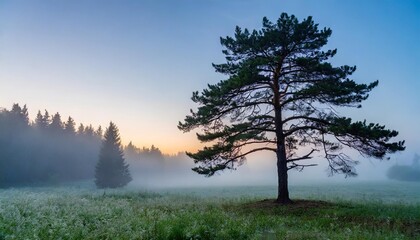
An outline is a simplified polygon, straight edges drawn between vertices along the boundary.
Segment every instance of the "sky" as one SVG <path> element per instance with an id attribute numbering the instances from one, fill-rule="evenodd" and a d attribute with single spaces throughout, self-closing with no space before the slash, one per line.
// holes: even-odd
<path id="1" fill-rule="evenodd" d="M 232 36 L 235 26 L 258 30 L 265 15 L 274 22 L 283 12 L 296 15 L 299 20 L 311 15 L 321 27 L 329 27 L 334 31 L 326 47 L 339 50 L 332 62 L 338 65 L 345 64 L 358 66 L 353 79 L 364 84 L 378 79 L 380 83 L 360 109 L 339 111 L 355 119 L 381 123 L 400 132 L 399 140 L 406 140 L 407 150 L 395 157 L 411 160 L 415 152 L 419 152 L 420 90 L 420 1 L 361 1 L 334 1 L 330 0 L 314 1 L 209 0 L 205 1 L 186 0 L 90 1 L 76 0 L 68 1 L 46 0 L 8 1 L 0 0 L 0 107 L 10 108 L 13 103 L 28 104 L 31 120 L 35 117 L 37 111 L 46 109 L 51 113 L 59 112 L 65 120 L 70 115 L 79 123 L 107 126 L 110 120 L 115 122 L 119 128 L 124 143 L 131 141 L 138 146 L 158 146 L 163 152 L 172 154 L 182 151 L 195 151 L 200 145 L 193 132 L 185 134 L 177 129 L 178 121 L 182 121 L 191 108 L 197 107 L 190 99 L 193 91 L 201 90 L 211 83 L 215 83 L 227 77 L 215 72 L 210 63 L 222 63 L 224 59 L 219 39 L 222 36 Z"/>

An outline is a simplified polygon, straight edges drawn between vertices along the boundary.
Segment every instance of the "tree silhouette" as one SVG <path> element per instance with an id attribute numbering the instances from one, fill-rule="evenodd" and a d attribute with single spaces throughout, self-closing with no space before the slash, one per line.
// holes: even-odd
<path id="1" fill-rule="evenodd" d="M 99 160 L 96 167 L 95 178 L 95 183 L 98 188 L 113 188 L 122 187 L 128 184 L 132 179 L 128 168 L 129 166 L 125 162 L 122 149 L 120 137 L 118 131 L 118 129 L 115 124 L 111 122 L 108 128 L 106 129 L 102 143 L 102 146 L 99 155 Z"/>
<path id="2" fill-rule="evenodd" d="M 80 135 L 84 135 L 85 129 L 84 125 L 81 123 L 80 124 L 78 128 L 77 133 L 80 137 Z"/>
<path id="3" fill-rule="evenodd" d="M 19 104 L 13 104 L 11 112 L 11 114 L 13 114 L 18 123 L 23 125 L 24 126 L 29 126 L 29 123 L 28 110 L 25 103 L 22 109 Z"/>
<path id="4" fill-rule="evenodd" d="M 132 142 L 131 140 L 127 146 L 125 146 L 124 151 L 126 154 L 133 155 L 137 153 L 138 151 L 138 150 L 134 144 Z"/>
<path id="5" fill-rule="evenodd" d="M 49 116 L 47 111 L 45 109 L 45 114 L 44 116 L 42 115 L 40 110 L 39 110 L 36 117 L 35 122 L 36 127 L 41 130 L 44 130 L 48 128 L 49 122 Z"/>
<path id="6" fill-rule="evenodd" d="M 64 125 L 64 129 L 66 133 L 73 135 L 75 134 L 76 128 L 75 130 L 75 125 L 76 125 L 72 117 L 69 116 L 68 119 Z"/>
<path id="7" fill-rule="evenodd" d="M 28 110 L 26 106 L 20 107 L 19 104 L 13 104 L 11 111 L 0 107 L 0 187 L 18 186 L 22 186 L 30 184 L 54 184 L 60 182 L 76 181 L 93 178 L 97 162 L 97 158 L 101 143 L 101 138 L 97 137 L 89 137 L 74 134 L 74 122 L 72 118 L 67 121 L 65 129 L 73 134 L 68 134 L 62 130 L 62 125 L 61 118 L 59 113 L 54 114 L 52 118 L 46 117 L 38 111 L 37 117 L 33 123 L 29 124 Z"/>
<path id="8" fill-rule="evenodd" d="M 48 127 L 51 122 L 51 116 L 50 116 L 48 111 L 46 109 L 43 116 L 43 121 L 46 125 L 47 129 Z"/>
<path id="9" fill-rule="evenodd" d="M 415 154 L 411 165 L 395 165 L 388 169 L 387 173 L 387 177 L 391 179 L 402 181 L 411 181 L 420 182 L 420 163 L 419 165 L 420 156 L 416 154 Z"/>
<path id="10" fill-rule="evenodd" d="M 103 131 L 101 126 L 99 126 L 95 132 L 96 136 L 101 139 L 103 136 Z"/>
<path id="11" fill-rule="evenodd" d="M 54 114 L 51 120 L 51 122 L 49 126 L 49 129 L 54 132 L 59 132 L 63 130 L 63 123 L 61 119 L 61 115 L 57 112 L 58 113 Z"/>
<path id="12" fill-rule="evenodd" d="M 88 125 L 90 126 L 85 127 L 84 132 L 87 137 L 91 137 L 91 138 L 95 136 L 94 133 L 95 135 L 95 131 L 92 125 Z"/>
<path id="13" fill-rule="evenodd" d="M 383 126 L 363 121 L 354 122 L 349 118 L 340 116 L 336 107 L 361 107 L 360 103 L 367 98 L 370 91 L 378 85 L 378 81 L 367 84 L 359 84 L 349 78 L 357 68 L 349 66 L 334 67 L 327 61 L 336 54 L 337 50 L 323 50 L 332 32 L 329 28 L 319 29 L 310 16 L 301 22 L 294 16 L 283 13 L 274 24 L 264 17 L 262 30 L 251 31 L 236 27 L 234 37 L 221 38 L 221 43 L 224 47 L 223 53 L 226 58 L 226 63 L 213 65 L 217 72 L 227 75 L 228 79 L 209 86 L 201 92 L 194 92 L 192 100 L 200 105 L 197 111 L 192 111 L 178 127 L 186 132 L 201 126 L 203 132 L 196 135 L 200 141 L 214 144 L 195 153 L 187 153 L 197 165 L 193 170 L 208 177 L 221 170 L 234 168 L 242 163 L 248 154 L 265 150 L 274 152 L 277 157 L 278 189 L 277 202 L 282 203 L 290 203 L 288 187 L 288 169 L 302 169 L 317 164 L 304 162 L 313 159 L 315 153 L 320 152 L 328 162 L 330 174 L 342 173 L 348 176 L 356 175 L 354 167 L 357 162 L 342 152 L 344 146 L 357 150 L 362 156 L 383 159 L 386 154 L 404 150 L 404 142 L 388 142 L 399 133 Z"/>

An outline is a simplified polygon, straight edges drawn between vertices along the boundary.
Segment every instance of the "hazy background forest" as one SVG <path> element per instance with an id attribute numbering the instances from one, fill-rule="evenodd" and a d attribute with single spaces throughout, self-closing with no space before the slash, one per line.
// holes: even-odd
<path id="1" fill-rule="evenodd" d="M 103 128 L 99 126 L 95 128 L 91 125 L 81 123 L 77 126 L 74 119 L 70 116 L 64 121 L 59 113 L 49 114 L 48 110 L 39 111 L 36 118 L 31 120 L 28 115 L 28 109 L 26 105 L 13 104 L 10 109 L 4 108 L 0 109 L 0 187 L 39 186 L 54 185 L 85 181 L 93 181 L 95 168 L 98 161 L 98 155 L 103 135 Z M 188 184 L 188 177 L 195 176 L 190 170 L 193 165 L 192 161 L 183 153 L 171 155 L 163 154 L 160 149 L 154 146 L 148 147 L 136 147 L 131 142 L 124 147 L 125 159 L 130 166 L 130 170 L 134 176 L 134 183 L 143 186 L 155 186 Z"/>
<path id="2" fill-rule="evenodd" d="M 31 186 L 43 184 L 55 184 L 63 182 L 75 181 L 92 178 L 97 159 L 101 140 L 102 132 L 101 128 L 93 129 L 92 125 L 86 125 L 80 124 L 77 129 L 73 119 L 70 116 L 67 121 L 63 122 L 59 113 L 51 115 L 46 111 L 43 113 L 39 112 L 36 119 L 30 120 L 28 116 L 28 111 L 27 107 L 14 104 L 11 109 L 2 109 L 0 112 L 0 186 L 4 187 L 11 186 Z"/>
<path id="3" fill-rule="evenodd" d="M 43 186 L 65 184 L 73 182 L 93 182 L 95 166 L 98 160 L 98 156 L 104 129 L 100 126 L 94 127 L 90 124 L 77 123 L 71 116 L 64 118 L 58 113 L 50 114 L 47 110 L 39 111 L 36 118 L 32 120 L 28 115 L 28 109 L 26 105 L 13 104 L 10 109 L 4 108 L 0 109 L 0 187 Z M 193 186 L 206 184 L 206 180 L 190 170 L 194 165 L 192 160 L 188 158 L 184 152 L 176 154 L 165 154 L 157 147 L 153 145 L 149 147 L 138 147 L 129 142 L 124 148 L 124 155 L 133 176 L 132 185 L 147 187 L 180 186 Z M 216 179 L 207 181 L 207 183 L 231 184 L 236 185 L 241 182 L 222 182 Z M 248 183 L 253 179 L 247 179 Z"/>
<path id="4" fill-rule="evenodd" d="M 39 111 L 35 119 L 31 120 L 28 114 L 28 108 L 15 103 L 10 109 L 4 108 L 0 110 L 0 187 L 37 186 L 43 186 L 87 182 L 92 183 L 104 129 L 100 126 L 94 127 L 90 124 L 77 123 L 71 116 L 64 118 L 58 113 L 50 114 L 47 110 Z M 235 171 L 229 171 L 211 178 L 206 178 L 190 170 L 195 164 L 183 151 L 176 154 L 165 154 L 157 147 L 153 145 L 149 147 L 139 147 L 130 142 L 124 146 L 124 154 L 133 178 L 129 186 L 152 187 L 180 187 L 214 185 L 271 185 L 276 179 L 273 156 L 269 154 L 251 157 L 249 161 Z M 334 181 L 348 181 L 369 180 L 376 181 L 385 180 L 387 175 L 394 179 L 405 180 L 404 176 L 411 173 L 415 177 L 407 178 L 412 181 L 418 180 L 416 173 L 412 171 L 418 168 L 418 163 L 411 163 L 411 159 L 398 159 L 400 166 L 393 167 L 391 172 L 387 169 L 395 165 L 397 161 L 377 162 L 363 162 L 359 172 L 361 176 L 355 179 L 345 179 L 341 176 L 333 176 Z M 308 183 L 314 181 L 325 182 L 332 178 L 327 175 L 325 162 L 319 160 L 320 167 L 306 170 L 304 174 L 294 170 L 290 173 L 293 183 Z"/>

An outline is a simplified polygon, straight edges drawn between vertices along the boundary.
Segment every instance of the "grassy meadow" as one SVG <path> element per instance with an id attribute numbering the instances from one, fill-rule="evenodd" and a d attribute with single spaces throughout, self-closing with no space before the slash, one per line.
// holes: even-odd
<path id="1" fill-rule="evenodd" d="M 293 206 L 278 206 L 272 203 L 276 190 L 275 186 L 183 188 L 159 189 L 150 190 L 131 187 L 123 190 L 97 190 L 92 186 L 72 186 L 7 189 L 0 190 L 0 239 L 420 239 L 420 183 L 406 183 L 388 182 L 386 183 L 363 183 L 308 185 L 291 185 L 291 198 L 298 199 Z"/>

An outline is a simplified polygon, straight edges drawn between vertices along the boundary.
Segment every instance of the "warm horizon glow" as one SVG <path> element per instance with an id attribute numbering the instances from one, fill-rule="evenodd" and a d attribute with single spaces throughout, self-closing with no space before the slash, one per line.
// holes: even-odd
<path id="1" fill-rule="evenodd" d="M 233 35 L 235 26 L 260 29 L 263 16 L 275 21 L 282 11 L 294 14 L 300 19 L 312 16 L 320 27 L 329 27 L 334 31 L 327 47 L 339 49 L 333 64 L 357 65 L 358 69 L 353 77 L 359 82 L 369 82 L 379 79 L 379 87 L 373 90 L 370 99 L 363 104 L 363 109 L 341 111 L 356 119 L 382 123 L 400 132 L 399 139 L 406 139 L 407 150 L 403 154 L 410 158 L 420 147 L 420 129 L 415 127 L 420 116 L 420 101 L 418 91 L 420 87 L 418 61 L 420 57 L 420 48 L 417 42 L 420 37 L 419 24 L 420 4 L 415 1 L 396 2 L 370 1 L 343 2 L 339 1 L 236 1 L 219 1 L 198 2 L 190 1 L 106 1 L 1 1 L 0 9 L 0 107 L 10 109 L 13 103 L 27 104 L 32 121 L 38 111 L 46 109 L 52 114 L 59 111 L 64 121 L 70 115 L 78 123 L 106 127 L 111 120 L 117 124 L 124 145 L 131 141 L 138 147 L 149 147 L 153 144 L 167 154 L 196 150 L 203 145 L 196 139 L 194 132 L 185 134 L 177 129 L 178 121 L 182 121 L 189 110 L 197 107 L 190 99 L 192 92 L 206 87 L 208 83 L 215 83 L 227 77 L 214 72 L 211 62 L 220 63 L 224 61 L 219 42 L 219 36 Z"/>
<path id="2" fill-rule="evenodd" d="M 129 125 L 128 128 L 123 126 L 123 129 L 119 125 L 117 121 L 111 120 L 107 122 L 101 121 L 100 123 L 82 122 L 80 121 L 71 114 L 64 114 L 59 111 L 62 121 L 66 121 L 69 116 L 70 116 L 75 120 L 76 124 L 76 129 L 82 123 L 85 127 L 91 124 L 95 130 L 101 125 L 103 132 L 109 126 L 109 122 L 114 122 L 117 126 L 119 130 L 121 139 L 122 145 L 125 146 L 131 141 L 133 145 L 139 148 L 143 148 L 144 147 L 149 148 L 153 145 L 161 150 L 165 154 L 171 155 L 175 155 L 179 153 L 189 152 L 193 152 L 203 146 L 197 139 L 196 141 L 196 136 L 194 132 L 186 133 L 185 134 L 179 131 L 175 124 L 174 130 L 171 131 L 175 137 L 171 135 L 165 137 L 165 132 L 153 132 L 153 139 L 161 141 L 148 141 L 141 138 L 137 138 L 135 137 L 131 139 L 124 137 L 127 136 L 131 136 L 130 132 L 133 131 L 138 132 L 139 127 L 135 125 Z M 34 121 L 34 120 L 38 111 L 33 109 L 27 105 L 29 113 L 30 122 Z M 51 115 L 55 114 L 58 111 L 49 111 L 46 109 L 49 113 Z M 13 103 L 18 103 L 22 108 L 24 104 L 16 102 Z M 6 107 L 5 108 L 10 110 L 12 105 Z M 179 136 L 175 136 L 178 132 L 182 134 Z M 40 112 L 44 114 L 45 109 Z M 184 143 L 188 142 L 188 144 Z"/>

